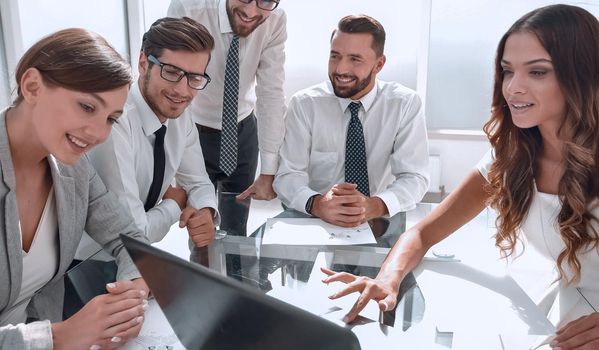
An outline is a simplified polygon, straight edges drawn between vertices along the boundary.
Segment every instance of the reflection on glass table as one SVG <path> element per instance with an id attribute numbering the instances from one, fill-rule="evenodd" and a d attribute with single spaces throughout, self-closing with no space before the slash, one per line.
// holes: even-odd
<path id="1" fill-rule="evenodd" d="M 260 238 L 228 236 L 214 243 L 207 249 L 194 249 L 190 261 L 199 262 L 214 270 L 267 293 L 282 287 L 302 292 L 317 288 L 325 274 L 320 273 L 319 267 L 328 267 L 338 271 L 344 271 L 374 278 L 388 250 L 384 248 L 357 246 L 340 247 L 314 246 L 291 246 L 261 245 Z M 405 331 L 414 323 L 420 320 L 424 311 L 424 301 L 413 275 L 409 274 L 402 283 L 400 289 L 400 303 L 395 310 L 381 314 L 373 321 L 379 321 L 388 326 L 400 326 Z M 400 318 L 401 324 L 397 324 L 396 317 Z M 325 255 L 324 260 L 318 258 Z M 400 312 L 399 317 L 396 312 Z"/>
<path id="2" fill-rule="evenodd" d="M 352 273 L 374 277 L 388 251 L 388 247 L 394 243 L 399 235 L 399 230 L 387 230 L 393 223 L 381 221 L 374 223 L 373 229 L 377 237 L 377 244 L 368 246 L 299 246 L 261 245 L 262 226 L 250 237 L 227 235 L 221 239 L 215 241 L 207 248 L 194 249 L 190 257 L 191 261 L 199 263 L 250 286 L 281 299 L 281 290 L 291 290 L 304 295 L 316 286 L 324 285 L 319 281 L 325 276 L 318 270 L 321 265 L 340 271 L 347 271 Z M 400 301 L 396 310 L 384 313 L 361 319 L 361 324 L 381 322 L 381 330 L 386 330 L 390 325 L 405 331 L 420 320 L 424 312 L 424 300 L 416 284 L 414 277 L 410 274 L 401 285 Z M 148 334 L 147 330 L 143 330 L 139 338 L 129 343 L 127 349 L 147 348 L 146 345 L 162 349 L 163 346 L 176 346 L 167 335 Z M 325 294 L 308 303 L 298 305 L 298 300 L 283 300 L 307 309 L 329 301 Z M 336 317 L 339 321 L 344 314 L 339 314 L 339 307 L 315 311 L 326 318 Z M 72 276 L 81 275 L 86 266 L 94 264 L 92 257 L 71 270 Z M 77 289 L 86 290 L 86 281 L 78 278 L 72 279 Z M 282 215 L 303 215 L 286 211 Z"/>
<path id="3" fill-rule="evenodd" d="M 221 217 L 221 221 L 217 231 L 225 231 L 227 235 L 242 236 L 246 236 L 246 225 L 248 218 L 251 200 L 249 197 L 244 200 L 237 200 L 236 197 L 241 193 L 223 191 L 219 189 L 216 194 L 217 200 L 217 206 Z"/>
<path id="4" fill-rule="evenodd" d="M 193 249 L 190 260 L 199 263 L 237 280 L 266 292 L 282 287 L 289 289 L 302 290 L 314 289 L 315 283 L 309 283 L 314 280 L 318 283 L 325 276 L 318 270 L 321 266 L 364 276 L 375 277 L 390 247 L 394 244 L 405 228 L 405 213 L 401 213 L 389 219 L 381 218 L 370 221 L 370 225 L 376 239 L 376 244 L 357 246 L 332 246 L 262 245 L 261 241 L 264 231 L 264 224 L 248 237 L 229 235 L 223 239 L 216 241 L 208 248 Z M 400 310 L 401 329 L 407 330 L 413 322 L 417 322 L 421 318 L 424 311 L 424 302 L 413 275 L 409 274 L 402 283 L 400 290 L 400 303 L 395 310 L 378 315 L 377 319 L 387 326 L 395 326 L 396 310 Z M 300 218 L 309 216 L 292 210 L 286 210 L 276 217 L 281 218 Z M 328 258 L 318 266 L 314 266 L 319 254 L 326 254 Z M 307 309 L 309 305 L 299 305 Z"/>

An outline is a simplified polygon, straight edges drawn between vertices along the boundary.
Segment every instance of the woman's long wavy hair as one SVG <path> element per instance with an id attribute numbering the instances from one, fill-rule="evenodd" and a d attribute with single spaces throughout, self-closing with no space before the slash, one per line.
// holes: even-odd
<path id="1" fill-rule="evenodd" d="M 581 267 L 577 254 L 598 246 L 599 236 L 597 230 L 590 223 L 596 219 L 589 210 L 589 206 L 598 196 L 599 157 L 598 153 L 599 135 L 599 23 L 593 15 L 579 7 L 564 5 L 553 5 L 534 10 L 521 18 L 508 30 L 499 43 L 495 63 L 495 75 L 491 119 L 485 124 L 484 129 L 495 152 L 495 160 L 488 174 L 490 198 L 489 204 L 498 211 L 496 243 L 505 257 L 513 254 L 518 238 L 519 227 L 528 213 L 535 189 L 535 176 L 538 170 L 538 158 L 543 148 L 543 142 L 538 127 L 523 129 L 514 125 L 509 108 L 502 92 L 503 77 L 501 64 L 507 39 L 512 33 L 523 32 L 534 34 L 551 57 L 558 83 L 566 101 L 566 115 L 560 127 L 558 135 L 563 142 L 563 161 L 566 169 L 559 183 L 558 195 L 562 204 L 557 219 L 560 233 L 566 247 L 556 259 L 560 278 L 565 278 L 565 263 L 574 274 L 567 282 L 571 283 L 579 280 Z"/>

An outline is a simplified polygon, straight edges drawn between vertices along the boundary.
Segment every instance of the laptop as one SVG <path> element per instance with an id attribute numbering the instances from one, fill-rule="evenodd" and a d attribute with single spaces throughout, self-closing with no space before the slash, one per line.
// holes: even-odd
<path id="1" fill-rule="evenodd" d="M 189 262 L 125 235 L 120 235 L 124 245 L 152 292 L 168 321 L 183 345 L 189 350 L 235 349 L 244 350 L 256 349 L 265 350 L 307 350 L 315 349 L 324 350 L 360 350 L 359 341 L 352 331 L 291 305 L 266 295 L 258 290 L 233 279 L 221 275 L 203 266 Z"/>

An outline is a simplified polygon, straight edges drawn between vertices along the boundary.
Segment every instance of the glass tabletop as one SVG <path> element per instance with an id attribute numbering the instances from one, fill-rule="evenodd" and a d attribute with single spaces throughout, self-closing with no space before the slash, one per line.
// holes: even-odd
<path id="1" fill-rule="evenodd" d="M 305 293 L 316 284 L 322 285 L 321 281 L 325 276 L 320 270 L 321 265 L 337 271 L 343 271 L 362 276 L 375 277 L 391 246 L 396 242 L 405 225 L 405 218 L 400 215 L 393 218 L 376 220 L 369 223 L 376 238 L 376 244 L 347 246 L 323 246 L 278 245 L 262 244 L 265 224 L 260 227 L 248 237 L 229 233 L 224 238 L 215 240 L 208 247 L 191 249 L 188 260 L 205 266 L 215 271 L 272 296 L 274 292 L 282 290 Z M 397 307 L 391 311 L 359 318 L 355 325 L 380 322 L 381 331 L 386 332 L 387 327 L 394 327 L 393 331 L 405 332 L 423 319 L 425 308 L 425 301 L 413 275 L 409 273 L 401 284 Z M 106 269 L 105 262 L 96 261 L 97 254 L 76 265 L 67 273 L 68 279 L 81 299 L 81 306 L 95 295 L 103 293 L 106 281 L 100 281 L 98 276 Z M 277 217 L 302 217 L 306 215 L 287 209 Z M 298 304 L 296 300 L 282 300 L 315 313 L 312 305 Z M 328 312 L 344 312 L 339 308 L 316 313 L 326 318 Z M 317 304 L 322 301 L 313 299 L 309 303 Z M 328 301 L 327 296 L 319 296 L 324 302 Z M 90 276 L 97 280 L 92 281 Z"/>
<path id="2" fill-rule="evenodd" d="M 389 219 L 381 218 L 369 222 L 376 239 L 376 244 L 348 246 L 323 246 L 279 245 L 262 244 L 265 225 L 261 226 L 248 237 L 229 234 L 222 239 L 216 240 L 208 247 L 192 249 L 190 260 L 208 267 L 224 275 L 256 288 L 266 293 L 280 287 L 298 290 L 309 288 L 309 280 L 321 281 L 325 276 L 319 269 L 322 265 L 333 270 L 347 272 L 361 276 L 375 277 L 388 252 L 405 228 L 405 214 L 401 213 Z M 398 304 L 395 310 L 379 314 L 378 321 L 387 326 L 401 327 L 404 331 L 423 318 L 425 303 L 414 277 L 410 272 L 401 283 Z M 286 210 L 276 217 L 307 217 L 305 214 L 290 210 Z"/>

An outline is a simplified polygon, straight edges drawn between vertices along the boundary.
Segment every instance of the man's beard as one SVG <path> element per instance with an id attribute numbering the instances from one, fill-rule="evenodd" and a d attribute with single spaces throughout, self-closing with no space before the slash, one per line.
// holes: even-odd
<path id="1" fill-rule="evenodd" d="M 366 78 L 357 81 L 353 86 L 345 88 L 339 88 L 336 83 L 335 77 L 340 77 L 357 78 L 354 76 L 334 74 L 329 76 L 334 92 L 337 97 L 344 98 L 349 98 L 361 92 L 371 83 L 372 79 L 372 75 L 373 70 L 372 69 Z"/>
<path id="2" fill-rule="evenodd" d="M 235 12 L 240 12 L 240 10 L 232 10 L 227 6 L 226 10 L 228 18 L 232 28 L 233 32 L 240 37 L 246 37 L 248 36 L 267 19 L 261 16 L 258 20 L 253 26 L 248 28 L 246 27 L 242 27 L 238 26 L 235 17 Z"/>

